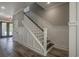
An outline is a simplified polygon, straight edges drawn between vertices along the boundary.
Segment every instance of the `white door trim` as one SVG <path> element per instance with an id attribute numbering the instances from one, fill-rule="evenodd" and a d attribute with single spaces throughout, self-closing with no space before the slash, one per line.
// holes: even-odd
<path id="1" fill-rule="evenodd" d="M 76 5 L 77 7 L 76 2 L 70 2 L 69 5 L 69 56 L 72 57 L 76 57 L 77 55 L 77 46 L 76 48 L 77 44 L 76 46 L 77 34 L 77 20 L 76 16 L 77 18 L 76 12 L 76 8 L 77 10 Z"/>

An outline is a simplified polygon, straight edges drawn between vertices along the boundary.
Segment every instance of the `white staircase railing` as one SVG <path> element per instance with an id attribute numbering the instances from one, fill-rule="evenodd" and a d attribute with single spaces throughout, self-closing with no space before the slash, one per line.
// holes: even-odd
<path id="1" fill-rule="evenodd" d="M 43 24 L 41 27 L 41 24 L 38 23 L 38 20 L 42 20 L 42 18 L 37 15 L 33 12 L 32 11 L 28 11 L 27 14 L 30 18 L 33 18 L 31 19 L 39 25 L 39 27 L 44 28 Z"/>
<path id="2" fill-rule="evenodd" d="M 43 55 L 46 56 L 47 54 L 47 28 L 43 28 L 43 30 L 42 30 L 35 24 L 27 17 L 28 16 L 33 19 L 35 20 L 33 20 L 34 22 L 37 18 L 36 19 L 34 14 L 32 14 L 32 12 L 29 13 L 26 13 L 24 16 L 23 24 L 26 25 L 29 29 L 30 31 L 31 29 L 31 32 L 36 39 L 39 44 L 43 50 L 44 51 Z M 40 52 L 39 50 L 38 54 Z M 26 15 L 27 16 L 25 16 L 25 15 Z"/>
<path id="3" fill-rule="evenodd" d="M 22 21 L 23 26 L 24 24 L 25 29 L 27 29 L 32 35 L 40 45 L 42 47 L 43 49 L 43 47 L 39 40 L 37 40 L 37 38 L 28 26 L 27 26 L 25 21 Z"/>

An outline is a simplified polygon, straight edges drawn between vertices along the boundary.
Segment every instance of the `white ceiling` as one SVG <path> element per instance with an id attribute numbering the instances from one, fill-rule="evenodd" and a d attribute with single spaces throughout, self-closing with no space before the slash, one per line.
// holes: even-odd
<path id="1" fill-rule="evenodd" d="M 28 3 L 22 2 L 0 2 L 0 16 L 0 20 L 2 20 L 7 16 L 11 16 L 18 10 L 25 7 L 31 3 L 29 1 Z M 2 8 L 1 10 L 1 6 L 4 6 L 5 7 L 4 11 Z"/>
<path id="2" fill-rule="evenodd" d="M 63 4 L 67 2 L 50 2 L 48 5 L 48 2 L 37 2 L 37 4 L 39 4 L 41 6 L 45 9 L 49 9 L 51 6 L 53 8 Z"/>
<path id="3" fill-rule="evenodd" d="M 34 2 L 0 2 L 0 20 L 4 20 L 6 16 L 11 16 L 18 10 L 22 8 L 24 8 L 29 5 L 33 3 Z M 55 2 L 49 3 L 51 4 L 47 4 L 46 2 L 37 2 L 39 5 L 46 9 L 47 8 L 51 6 L 55 6 L 56 5 L 61 4 L 61 2 L 59 3 Z M 4 6 L 5 8 L 3 11 L 1 8 L 1 6 Z"/>
<path id="4" fill-rule="evenodd" d="M 8 15 L 12 15 L 18 10 L 21 8 L 23 8 L 32 3 L 33 2 L 0 2 L 0 15 L 4 16 Z M 60 4 L 62 3 L 60 2 L 61 3 L 57 2 L 52 2 L 49 4 L 48 4 L 45 2 L 37 2 L 39 5 L 46 9 L 47 8 L 51 6 L 54 6 Z M 3 6 L 7 9 L 3 10 L 1 9 L 1 6 Z"/>

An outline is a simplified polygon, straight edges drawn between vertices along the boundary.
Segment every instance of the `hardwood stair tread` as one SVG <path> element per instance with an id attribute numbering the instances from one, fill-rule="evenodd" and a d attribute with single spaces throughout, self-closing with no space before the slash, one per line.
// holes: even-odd
<path id="1" fill-rule="evenodd" d="M 47 50 L 53 46 L 54 44 L 53 43 L 49 43 L 47 46 Z"/>

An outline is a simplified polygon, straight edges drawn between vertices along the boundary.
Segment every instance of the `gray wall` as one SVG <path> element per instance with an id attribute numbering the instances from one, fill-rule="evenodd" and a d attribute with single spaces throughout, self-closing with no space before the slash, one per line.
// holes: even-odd
<path id="1" fill-rule="evenodd" d="M 42 10 L 44 9 L 37 10 L 40 9 L 36 7 L 35 9 L 34 5 L 31 9 L 31 11 L 33 7 L 33 12 L 40 16 L 40 17 L 43 18 L 36 21 L 39 25 L 40 23 L 40 26 L 43 26 L 48 28 L 48 39 L 50 39 L 55 45 L 55 47 L 62 49 L 63 49 L 67 50 L 69 47 L 69 29 L 68 31 L 69 27 L 68 29 L 69 14 L 69 4 L 67 3 L 64 4 L 57 7 L 46 9 L 48 10 Z M 36 11 L 37 11 L 37 12 L 36 13 Z"/>

